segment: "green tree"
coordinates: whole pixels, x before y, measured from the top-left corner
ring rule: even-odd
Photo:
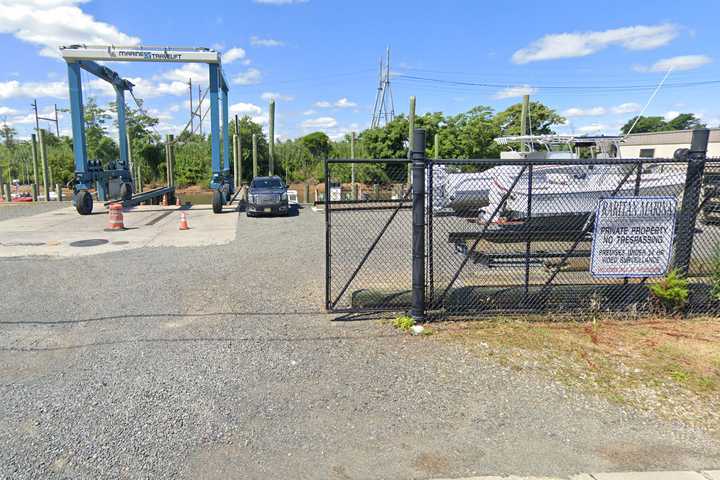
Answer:
[[[667,125],[663,118],[659,116],[635,116],[629,120],[621,129],[623,134],[628,134],[632,127],[632,133],[642,133],[662,131],[666,129]]]
[[[119,150],[117,145],[107,134],[107,124],[111,118],[105,109],[98,106],[94,98],[89,98],[84,107],[85,134],[88,158],[92,160],[99,160],[104,163],[117,159],[119,156]]]
[[[15,137],[17,133],[16,129],[12,128],[4,121],[3,124],[0,128],[0,135],[3,140],[3,144],[8,148],[12,148],[15,143]]]
[[[697,128],[702,128],[707,126],[699,120],[694,114],[690,113],[681,113],[674,118],[667,122],[667,130],[687,130]]]
[[[329,156],[332,148],[330,138],[323,132],[314,132],[300,138],[298,141],[318,160],[323,160]]]
[[[539,102],[530,102],[529,106],[530,128],[530,132],[535,135],[548,134],[554,134],[552,127],[556,125],[563,125],[567,120],[552,109]],[[522,105],[521,103],[517,103],[500,112],[494,117],[494,121],[502,136],[520,135]]]
[[[160,136],[157,132],[155,127],[159,124],[158,118],[148,115],[143,108],[143,102],[140,98],[137,110],[126,105],[126,131],[130,141],[130,150],[133,163],[140,166],[144,181],[164,179],[165,175],[165,164],[164,145]],[[113,102],[108,105],[112,112],[117,113],[117,104]],[[117,116],[114,122],[117,129]]]
[[[269,165],[268,156],[268,143],[266,138],[263,133],[261,124],[255,122],[248,116],[243,116],[239,120],[240,128],[241,156],[243,179],[248,180],[252,178],[252,136],[254,133],[257,137],[258,153],[258,175],[267,174]],[[234,135],[236,132],[235,122],[231,122],[230,127],[230,135]],[[283,172],[276,172],[277,175]]]

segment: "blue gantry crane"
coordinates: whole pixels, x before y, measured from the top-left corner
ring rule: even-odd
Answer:
[[[230,161],[228,87],[221,68],[221,58],[219,52],[205,48],[148,47],[140,46],[127,47],[105,46],[72,45],[59,48],[68,68],[68,73],[75,167],[73,203],[81,216],[92,213],[93,201],[90,189],[95,188],[99,200],[104,201],[115,198],[130,202],[133,198],[133,179],[129,164],[125,108],[125,91],[132,92],[133,84],[108,67],[96,62],[101,61],[124,62],[203,63],[209,65],[209,82],[211,141],[211,157],[212,175],[209,186],[213,191],[213,212],[220,213],[224,204],[228,203],[235,191]],[[105,167],[96,159],[88,159],[85,130],[81,69],[111,84],[116,92],[120,158]],[[165,194],[160,189],[153,192],[159,195]],[[150,192],[146,192],[142,199],[146,200]],[[222,124],[219,120],[222,112]]]

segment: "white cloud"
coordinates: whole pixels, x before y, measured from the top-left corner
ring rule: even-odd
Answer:
[[[186,83],[190,78],[194,85],[200,84],[205,86],[208,82],[209,73],[206,65],[197,63],[189,63],[162,73],[154,78],[157,80],[161,79]]]
[[[612,112],[616,114],[621,114],[636,113],[641,110],[641,105],[637,103],[631,102],[627,102],[629,103],[624,103],[619,105],[612,108]]]
[[[343,97],[334,102],[326,101],[319,101],[314,104],[315,107],[320,108],[329,108],[333,107],[340,108],[352,108],[357,106],[357,103],[351,101],[347,98]]]
[[[250,68],[244,72],[237,75],[233,78],[232,83],[239,85],[251,85],[260,83],[262,76],[259,70],[254,68]]]
[[[230,111],[232,114],[253,115],[257,116],[262,112],[262,108],[256,105],[249,103],[240,102],[235,104],[230,105]]]
[[[303,112],[303,115],[307,116],[316,114],[317,113],[316,110],[310,109]]]
[[[337,120],[332,117],[317,117],[319,118],[305,120],[301,124],[302,127],[307,129],[312,128],[334,128],[337,124]]]
[[[246,53],[244,49],[237,47],[233,47],[225,52],[222,56],[223,63],[227,64],[231,63],[236,60],[245,58]]]
[[[669,121],[673,119],[679,115],[681,113],[678,111],[667,111],[663,116],[663,117],[665,121]]]
[[[340,108],[352,108],[357,106],[357,103],[348,100],[347,98],[343,97],[335,102],[333,106]]]
[[[605,132],[610,128],[608,125],[597,123],[592,124],[588,125],[577,128],[577,131],[582,134],[591,134]]]
[[[665,72],[671,69],[677,71],[692,70],[712,62],[712,59],[706,55],[686,55],[662,59],[655,63],[650,67],[640,66],[635,67],[635,70],[646,72]]]
[[[15,109],[3,106],[0,106],[0,115],[13,115],[17,113],[19,112]]]
[[[115,26],[97,20],[83,11],[77,5],[88,0],[28,0],[21,2],[14,0],[0,0],[0,33],[11,34],[22,41],[40,46],[40,55],[59,58],[58,46],[70,44],[96,44],[135,45],[141,42],[139,38],[120,32]]]
[[[68,88],[64,82],[49,82],[47,83],[33,82],[22,83],[16,80],[0,82],[0,99],[24,97],[30,98],[39,97],[46,97],[63,98],[68,95]]]
[[[675,25],[666,23],[657,25],[640,25],[606,30],[575,33],[563,33],[546,35],[534,42],[528,47],[516,51],[511,58],[514,63],[523,64],[536,61],[587,56],[595,53],[612,45],[619,45],[629,50],[644,50],[656,48],[665,45],[674,39],[678,33],[678,29]]]
[[[250,40],[251,45],[255,46],[264,47],[279,47],[286,45],[282,41],[270,38],[261,38],[256,36],[252,36]]]
[[[528,85],[523,85],[521,86],[515,86],[506,88],[496,93],[495,96],[496,99],[504,99],[509,98],[520,97],[524,95],[532,95],[537,93],[537,88],[532,87]]]
[[[276,5],[282,5],[299,4],[306,3],[310,0],[254,0],[254,2],[259,4]]]
[[[294,100],[294,97],[289,95],[285,95],[277,92],[265,92],[261,94],[261,98],[264,100],[268,101],[272,99],[283,101],[290,101]]]
[[[591,107],[586,109],[574,107],[568,109],[563,112],[563,116],[570,118],[573,117],[594,116],[598,116],[605,115],[607,112],[604,107],[599,106],[597,107]]]

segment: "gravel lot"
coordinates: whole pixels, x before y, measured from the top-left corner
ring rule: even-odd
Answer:
[[[398,334],[389,326],[376,321],[334,322],[323,311],[323,217],[306,209],[297,217],[240,219],[236,241],[221,247],[146,249],[67,260],[27,259],[0,260],[0,291],[3,297],[0,318],[0,473],[7,478],[424,478],[508,473],[525,474],[567,474],[582,471],[720,468],[720,441],[685,425],[664,422],[566,389],[531,373],[517,372],[466,351],[463,347]]]

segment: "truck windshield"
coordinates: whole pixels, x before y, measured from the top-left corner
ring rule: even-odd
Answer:
[[[282,188],[282,182],[278,179],[254,179],[251,186],[253,188]]]

